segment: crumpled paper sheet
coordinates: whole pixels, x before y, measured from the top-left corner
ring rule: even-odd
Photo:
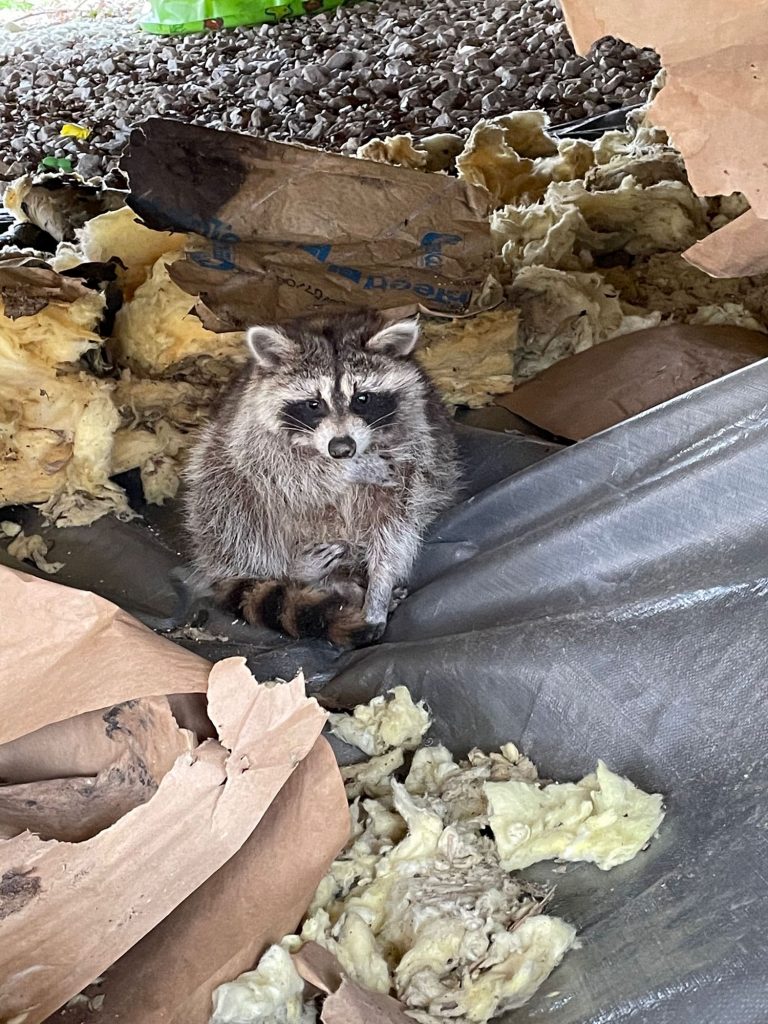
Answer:
[[[0,257],[0,300],[3,316],[13,320],[38,313],[51,301],[70,303],[92,294],[89,288],[78,278],[61,276],[42,260],[32,257],[5,256]]]
[[[509,394],[496,398],[498,404],[554,435],[575,441],[581,440],[661,403],[768,356],[768,333],[746,328],[705,324],[669,324],[626,334],[556,363]]]
[[[34,175],[26,175],[12,182],[5,191],[2,202],[18,221],[30,221],[52,236],[57,241],[73,241],[77,231],[90,219],[107,211],[119,209],[125,205],[126,192],[107,188],[84,181],[78,174],[45,173]]]
[[[176,758],[195,746],[191,734],[179,729],[166,697],[140,699],[102,711],[98,718],[99,733],[109,741],[103,746],[103,763],[95,774],[39,778],[39,764],[20,756],[16,743],[6,747],[16,748],[11,774],[19,773],[26,781],[0,787],[0,833],[8,839],[28,829],[44,840],[51,839],[80,843],[109,827],[131,809],[145,802],[156,790],[160,780],[172,767]],[[84,739],[78,727],[74,735],[70,729],[70,745]],[[73,764],[64,762],[61,772],[73,771]]]
[[[211,991],[235,974],[250,968],[268,946],[296,927],[309,902],[332,847],[341,848],[349,832],[343,790],[331,747],[321,738],[293,773],[241,850],[189,897],[176,910],[110,968],[98,990],[106,999],[92,1021],[96,1024],[207,1024],[211,1011]],[[82,1012],[61,1011],[49,1019],[51,1023],[80,1024]],[[178,963],[185,964],[185,971],[178,972]]]
[[[651,0],[641,5],[629,0],[562,0],[562,9],[578,53],[586,53],[594,42],[606,35],[616,36],[632,44],[655,47],[665,68],[666,80],[648,112],[652,121],[664,127],[684,157],[691,185],[698,194],[704,196],[742,192],[750,202],[752,213],[739,228],[732,227],[722,238],[719,232],[689,249],[685,257],[715,276],[726,277],[765,272],[768,255],[768,187],[765,170],[765,154],[768,149],[768,123],[764,114],[768,103],[768,79],[766,75],[768,0],[746,0],[734,5],[725,5],[719,0]]]
[[[214,666],[158,637],[104,600],[4,568],[0,573],[0,605],[8,639],[0,656],[0,741],[18,739],[0,746],[0,773],[7,778],[2,759],[8,757],[16,783],[4,790],[0,814],[5,836],[20,825],[21,798],[35,787],[53,802],[35,811],[35,821],[46,835],[69,834],[69,842],[23,832],[0,843],[0,1018],[37,1024],[101,974],[239,852],[292,773],[316,745],[326,717],[314,700],[305,698],[301,678],[285,685],[263,686],[253,680],[242,659],[229,659]],[[259,954],[253,936],[271,936],[271,923],[252,908],[232,925],[228,951],[214,943],[202,956],[170,960],[176,929],[165,932],[169,970],[156,977],[154,1014],[140,1015],[141,1021],[205,1022],[211,1006],[204,998],[235,963],[247,967],[245,957]],[[307,900],[294,898],[287,916],[295,925],[320,877],[346,836],[348,823],[341,779],[324,741],[320,741],[312,782],[318,782],[327,832],[302,833],[304,823],[289,814],[297,802],[288,803],[291,839],[270,853],[285,860],[278,892],[295,887]],[[76,748],[80,722],[92,736],[97,714],[101,715],[101,769],[91,786],[96,808],[87,821],[73,822],[63,811],[82,807],[89,781],[70,771],[65,779],[40,779],[40,768],[46,757],[46,743],[24,745],[53,729],[53,759],[62,758],[64,733]],[[219,736],[199,743],[172,720],[168,694],[207,689],[209,715]],[[170,996],[185,993],[185,1013],[177,1017]],[[116,794],[111,811],[130,810],[110,825],[109,788]],[[236,877],[252,875],[252,863],[241,865]],[[19,747],[31,758],[27,780]],[[114,735],[118,737],[110,764],[107,751]],[[223,925],[221,910],[215,920],[219,933]],[[96,708],[81,718],[63,718]],[[216,888],[219,906],[226,894]],[[298,883],[291,868],[301,867]],[[299,803],[306,808],[305,789]]]
[[[444,175],[428,175],[379,163],[351,159],[316,150],[154,118],[135,130],[123,165],[132,182],[131,206],[150,228],[196,233],[207,239],[207,248],[191,252],[173,267],[172,278],[211,311],[219,330],[238,330],[253,322],[273,321],[343,303],[386,309],[423,306],[445,312],[464,312],[481,290],[490,271],[491,251],[487,218],[489,197],[485,190]]]
[[[374,992],[355,983],[345,976],[336,957],[317,943],[308,941],[293,957],[294,965],[305,983],[326,994],[320,1018],[324,1024],[410,1024],[412,1018],[407,1015],[399,1002],[385,993]]]
[[[66,587],[0,566],[0,605],[2,609],[3,641],[0,645],[0,744],[4,744],[50,724],[129,699],[173,693],[205,693],[210,665],[198,656],[166,641],[110,602],[94,594]]]
[[[684,257],[692,264],[713,277],[724,278],[768,273],[768,220],[760,219],[752,209],[712,234],[702,239],[684,253]]]

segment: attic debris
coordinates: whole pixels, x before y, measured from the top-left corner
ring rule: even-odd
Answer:
[[[320,884],[299,932],[270,947],[253,970],[216,989],[211,1024],[264,1024],[275,1021],[311,1024],[320,1018],[315,1000],[302,1001],[303,986],[292,955],[314,942],[335,957],[342,976],[372,992],[395,995],[409,1017],[423,1024],[449,1020],[462,1024],[480,1024],[528,1001],[577,941],[574,926],[546,912],[555,891],[554,885],[531,882],[513,871],[554,857],[595,862],[605,870],[631,859],[649,842],[663,819],[662,797],[645,793],[598,762],[597,772],[578,783],[560,784],[539,779],[535,766],[512,743],[489,755],[473,749],[464,760],[456,760],[444,746],[419,745],[404,771],[406,752],[419,744],[430,723],[428,714],[402,686],[345,715],[332,715],[332,731],[375,757],[343,769],[352,823],[352,838]]]
[[[421,359],[449,405],[485,406],[563,358],[644,327],[676,323],[738,325],[768,332],[768,276],[713,280],[683,260],[682,250],[745,212],[743,196],[700,199],[691,190],[682,160],[660,129],[643,126],[642,111],[627,132],[612,131],[593,142],[553,139],[542,111],[522,111],[478,123],[460,150],[456,136],[394,136],[367,144],[359,157],[458,177],[488,188],[495,200],[490,225],[495,259],[483,299],[487,311],[468,317],[425,316]],[[113,476],[138,469],[148,502],[162,503],[176,494],[191,431],[207,418],[213,399],[246,358],[240,331],[218,332],[216,318],[197,308],[196,298],[175,283],[187,252],[203,252],[201,239],[187,233],[149,230],[123,202],[124,192],[105,190],[97,202],[119,206],[57,235],[74,235],[46,259],[0,261],[0,506],[35,503],[58,526],[89,523],[104,514],[133,515]],[[33,187],[51,194],[55,176],[44,175],[34,185],[27,178],[12,184],[5,200],[18,217],[27,217]],[[100,283],[92,268],[113,259],[113,284]],[[63,176],[59,193],[81,188],[72,176]]]
[[[56,574],[64,566],[64,562],[51,562],[46,557],[51,546],[40,534],[27,535],[20,529],[13,533],[8,533],[8,528],[17,525],[10,523],[1,523],[0,527],[4,535],[13,537],[7,547],[9,555],[21,562],[25,561],[33,563],[40,570],[50,575]]]

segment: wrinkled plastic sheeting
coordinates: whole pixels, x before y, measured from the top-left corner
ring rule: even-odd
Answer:
[[[569,866],[565,874],[538,869],[559,887],[553,911],[576,924],[583,939],[533,1001],[507,1018],[567,1024],[618,1024],[629,1019],[660,1024],[764,1024],[768,1014],[768,896],[763,873],[768,852],[766,771],[765,648],[768,558],[768,363],[762,361],[570,448],[556,450],[539,441],[466,430],[461,435],[470,476],[468,495],[432,532],[407,601],[397,610],[383,644],[337,658],[327,645],[285,644],[266,632],[235,625],[212,610],[206,628],[230,638],[195,647],[209,658],[246,652],[257,677],[289,676],[301,664],[331,703],[350,706],[401,683],[428,702],[435,718],[432,735],[457,753],[513,740],[552,778],[576,778],[593,769],[598,756],[645,788],[667,794],[668,813],[660,837],[634,861],[606,875],[590,865]],[[192,610],[184,593],[182,562],[165,523],[151,533],[144,525],[99,522],[87,531],[55,531],[55,557],[68,563],[57,579],[95,588],[156,625],[171,625]]]
[[[439,529],[439,558],[422,565],[420,587],[400,609],[382,646],[349,656],[323,695],[342,704],[366,700],[400,682],[429,703],[435,717],[434,735],[455,751],[476,744],[487,750],[510,738],[555,778],[577,777],[601,757],[645,788],[668,794],[668,813],[660,837],[637,861],[611,872],[609,880],[583,865],[559,878],[556,911],[576,923],[584,939],[533,1003],[509,1017],[572,1024],[605,1024],[633,1019],[661,1024],[762,1024],[768,1017],[768,890],[765,885],[767,784],[766,627],[768,573],[768,365],[763,361],[561,452],[482,493],[453,512]]]

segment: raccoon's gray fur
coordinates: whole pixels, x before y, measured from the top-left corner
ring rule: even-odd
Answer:
[[[253,327],[246,334],[253,359],[230,390],[192,452],[187,473],[186,523],[198,572],[241,615],[297,636],[322,635],[343,646],[374,640],[383,634],[394,592],[407,582],[425,529],[454,499],[458,476],[457,458],[449,419],[431,382],[411,356],[419,337],[415,320],[389,324],[377,313],[361,311],[280,327]]]

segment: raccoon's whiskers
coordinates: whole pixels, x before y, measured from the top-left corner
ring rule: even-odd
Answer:
[[[287,422],[285,423],[286,429],[289,429],[293,431],[311,434],[313,431],[299,420],[285,413],[284,418]]]
[[[377,425],[388,419],[391,420],[394,418],[394,413],[388,412],[378,418],[368,425],[369,429],[373,429],[377,427]]]

